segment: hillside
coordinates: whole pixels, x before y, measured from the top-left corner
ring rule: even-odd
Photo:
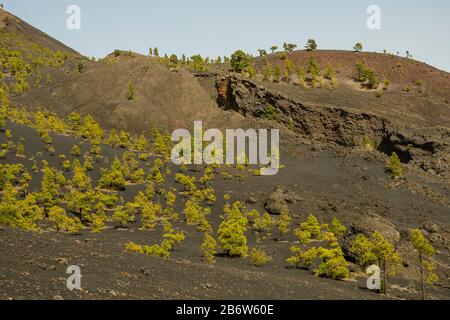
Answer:
[[[3,32],[10,32],[25,35],[30,42],[34,42],[42,46],[50,49],[54,51],[62,51],[70,53],[75,55],[79,55],[79,53],[41,31],[35,28],[29,24],[5,10],[0,10],[0,30]]]
[[[17,98],[16,103],[23,106],[38,105],[45,106],[63,116],[67,116],[71,111],[76,111],[82,114],[90,113],[96,117],[105,128],[125,129],[135,133],[147,131],[154,127],[164,130],[169,130],[191,127],[194,120],[202,120],[212,126],[223,127],[226,123],[243,121],[238,115],[229,115],[217,108],[215,102],[195,80],[191,73],[181,70],[174,72],[167,69],[148,57],[133,54],[130,56],[108,57],[97,62],[87,62],[82,72],[69,74],[55,70],[49,73],[53,80],[51,85],[32,89],[24,95]],[[127,99],[128,87],[129,83],[134,83],[136,99],[132,100]]]
[[[421,267],[412,237],[420,233],[431,247],[428,273],[437,277],[425,286],[426,299],[450,299],[450,139],[449,74],[420,62],[387,54],[328,51],[277,53],[249,60],[249,68],[239,73],[233,72],[230,63],[213,61],[196,56],[184,61],[174,56],[145,56],[129,51],[117,50],[99,60],[87,58],[7,12],[0,9],[0,267],[0,299],[421,299]],[[277,128],[281,129],[280,170],[276,176],[261,176],[260,165],[174,165],[171,160],[170,131],[179,128],[190,128],[194,120],[204,120],[204,128]],[[366,266],[379,263],[381,254],[389,253],[388,276],[387,294],[366,289]],[[83,274],[82,290],[69,291],[66,286],[67,266],[80,265]],[[355,65],[362,61],[380,83],[371,89],[367,81],[355,80]],[[320,65],[317,76],[307,71],[311,56]],[[267,66],[279,67],[280,76],[263,77]],[[294,66],[294,75],[286,74],[287,61]],[[332,67],[333,76],[326,80],[326,66]]]

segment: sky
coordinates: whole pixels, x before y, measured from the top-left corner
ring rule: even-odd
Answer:
[[[361,42],[367,51],[399,53],[404,56],[406,51],[410,52],[413,58],[450,72],[450,1],[446,0],[370,0],[347,0],[343,1],[327,0],[318,1],[288,0],[172,0],[168,1],[140,0],[117,1],[105,0],[0,0],[7,10],[86,56],[104,57],[115,49],[128,50],[148,54],[148,47],[158,47],[160,53],[193,55],[199,53],[213,58],[230,54],[239,48],[256,56],[259,48],[267,49],[274,45],[281,47],[284,42],[297,43],[301,49],[309,38],[315,39],[320,49],[336,49],[351,50],[356,42]],[[65,24],[70,15],[66,13],[68,5],[78,5],[81,11],[81,30],[69,30]],[[367,26],[368,17],[367,8],[373,4],[380,8],[380,29],[370,30]]]

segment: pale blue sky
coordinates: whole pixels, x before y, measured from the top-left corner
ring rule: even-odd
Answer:
[[[446,0],[369,0],[323,1],[279,0],[275,1],[259,0],[172,0],[168,1],[138,0],[119,1],[95,0],[0,0],[9,11],[85,55],[101,57],[117,48],[147,53],[149,47],[157,46],[161,52],[191,55],[197,53],[212,57],[228,55],[239,48],[257,55],[257,48],[268,48],[274,44],[281,46],[284,41],[298,43],[303,47],[308,38],[314,38],[321,49],[351,49],[356,41],[362,42],[365,50],[382,52],[384,48],[393,53],[409,50],[413,57],[450,72],[450,1]],[[79,5],[82,13],[82,30],[71,31],[66,28],[66,8],[72,4]],[[381,30],[368,30],[366,26],[367,15],[366,10],[369,5],[378,5],[381,9]]]

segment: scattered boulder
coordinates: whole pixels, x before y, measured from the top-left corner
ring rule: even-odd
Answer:
[[[53,265],[51,265],[44,263],[37,263],[37,267],[43,270],[54,270],[57,268]]]
[[[144,268],[140,268],[140,272],[145,276],[150,276],[150,274],[151,274],[149,270],[143,267]]]
[[[258,199],[255,194],[251,193],[248,197],[246,201],[247,204],[256,204],[258,201]]]
[[[429,233],[440,233],[440,227],[436,224],[432,223],[428,223],[423,226],[423,229]]]
[[[289,211],[288,203],[293,203],[299,199],[295,195],[295,194],[283,187],[278,186],[269,196],[265,202],[264,207],[267,212],[274,215],[280,215],[284,211]]]
[[[369,212],[367,217],[359,221],[355,229],[361,231],[357,233],[362,233],[370,236],[376,231],[380,232],[388,241],[395,245],[399,242],[401,237],[398,228],[392,223],[385,218],[373,212]]]
[[[386,219],[375,213],[369,212],[366,217],[362,218],[350,225],[348,229],[348,233],[345,237],[343,242],[342,249],[347,260],[354,263],[356,262],[355,256],[350,252],[351,247],[356,235],[363,234],[370,239],[375,231],[380,232],[388,241],[394,245],[396,245],[399,243],[401,236],[400,232],[395,225]]]
[[[444,236],[439,233],[431,233],[429,236],[430,241],[435,244],[447,245],[447,240]]]

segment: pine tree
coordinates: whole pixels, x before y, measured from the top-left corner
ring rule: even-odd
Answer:
[[[149,180],[157,184],[163,184],[164,182],[164,178],[161,172],[161,168],[163,165],[162,161],[160,159],[156,159],[154,162],[154,166],[152,168],[148,177]]]
[[[300,241],[300,246],[292,246],[290,249],[293,254],[287,261],[298,268],[310,268],[317,258],[322,259],[316,272],[317,275],[334,279],[343,279],[348,277],[350,273],[341,247],[340,247],[338,238],[332,230],[336,231],[342,236],[346,229],[337,219],[333,219],[331,226],[324,224],[320,224],[318,220],[311,214],[305,222],[301,223],[299,228],[294,232]],[[324,247],[307,247],[313,240],[325,242],[327,245]]]
[[[242,257],[246,256],[248,251],[247,242],[247,237],[244,235],[247,229],[248,221],[246,217],[242,213],[239,206],[240,204],[236,202],[230,208],[227,204],[224,209],[225,213],[225,216],[219,227],[218,234],[218,239],[222,249],[227,255],[232,256]]]
[[[411,242],[414,248],[418,254],[420,272],[421,290],[421,294],[422,300],[425,300],[425,283],[431,284],[437,281],[438,277],[435,272],[435,264],[429,259],[435,255],[436,251],[423,234],[421,230],[416,229],[411,232]],[[425,272],[427,272],[427,278],[424,277]]]
[[[363,82],[364,80],[364,71],[366,67],[365,65],[365,61],[361,61],[355,64],[356,71],[356,75],[355,79],[358,81]]]
[[[240,73],[247,69],[251,64],[251,57],[246,53],[241,50],[238,50],[232,54],[230,62],[232,68],[234,72]]]
[[[48,215],[50,221],[54,224],[56,231],[66,231],[72,234],[76,234],[79,233],[83,226],[78,218],[72,218],[68,217],[64,209],[60,207],[54,206],[49,211]]]
[[[122,207],[117,208],[113,214],[112,216],[112,220],[119,223],[120,227],[124,228],[125,227],[131,222],[135,222],[135,217],[132,213],[129,207],[125,206],[120,206]]]
[[[250,261],[252,266],[259,267],[257,266],[262,266],[266,264],[271,260],[271,257],[267,255],[267,254],[264,250],[256,248],[252,248],[249,255]]]
[[[335,77],[335,73],[331,65],[328,65],[325,70],[324,73],[324,78],[330,80],[331,80]]]
[[[121,143],[121,141],[115,129],[112,129],[106,141],[106,145],[107,144],[112,148],[118,148]]]
[[[127,99],[131,101],[136,99],[136,91],[135,84],[134,82],[130,80],[128,84],[128,86]]]
[[[296,268],[309,268],[317,257],[318,255],[318,249],[314,247],[307,249],[301,248],[311,243],[311,233],[307,231],[298,229],[296,230],[296,234],[302,247],[296,246],[291,246],[290,250],[293,255],[286,260],[289,264],[296,266]]]
[[[278,83],[280,82],[281,72],[280,67],[278,66],[276,66],[274,70],[274,82]]]
[[[373,240],[372,242],[374,246],[374,253],[377,257],[379,265],[383,272],[384,281],[383,282],[384,294],[387,294],[387,274],[395,275],[396,271],[395,270],[397,266],[401,263],[401,260],[393,245],[386,240],[378,231],[373,234]]]
[[[173,251],[174,247],[175,244],[183,242],[185,240],[185,236],[184,232],[177,232],[169,221],[168,219],[163,219],[163,222],[165,234],[163,236],[164,239],[161,244],[161,247],[168,251]]]
[[[94,167],[94,160],[91,154],[87,152],[84,155],[84,161],[83,166],[86,171],[93,171]]]
[[[213,169],[211,166],[207,166],[205,169],[203,176],[200,178],[200,182],[203,184],[204,188],[207,188],[209,184],[209,183],[213,181],[215,177],[215,174]]]
[[[104,136],[104,132],[99,124],[95,121],[93,117],[89,115],[83,117],[82,125],[80,129],[80,133],[82,138],[87,139],[91,141],[100,141],[102,140]]]
[[[359,52],[363,50],[363,46],[362,44],[358,42],[359,43],[356,43],[354,47],[353,46],[353,50],[356,52]]]
[[[273,69],[271,65],[270,64],[266,64],[264,67],[263,72],[263,80],[266,81],[270,81],[270,79],[273,73]]]
[[[258,49],[258,54],[259,52],[260,57],[263,57],[267,55],[267,51],[264,49]]]
[[[287,52],[291,52],[297,48],[298,46],[296,44],[290,43],[286,43],[286,41],[283,45],[283,49]]]
[[[322,229],[321,225],[317,219],[314,215],[309,215],[306,221],[302,223],[301,222],[300,228],[296,230],[296,234],[302,232],[306,232],[310,234],[311,239],[315,239],[320,240],[322,239]]]
[[[217,243],[215,239],[208,233],[204,234],[203,242],[201,245],[201,249],[203,253],[205,261],[210,264],[214,264],[215,262],[215,256],[217,253]]]
[[[311,56],[310,56],[308,64],[308,72],[314,80],[319,76],[320,72],[320,66],[315,57],[313,55]]]
[[[366,68],[363,73],[363,81],[367,82],[367,84],[370,89],[374,89],[378,88],[380,82],[375,73],[372,69],[368,68]]]
[[[374,245],[366,236],[362,234],[358,234],[353,242],[351,247],[350,252],[355,256],[357,264],[364,270],[369,266],[376,263],[378,259],[374,251]]]
[[[183,185],[184,187],[184,191],[188,193],[189,194],[194,194],[197,188],[195,184],[196,180],[197,179],[193,176],[186,175],[181,173],[177,173],[175,176],[175,181]]]
[[[148,150],[148,147],[149,145],[147,140],[143,134],[142,133],[139,137],[135,136],[134,139],[133,144],[133,148],[138,151],[144,152]]]
[[[330,231],[339,237],[343,237],[345,234],[347,230],[347,228],[335,217],[334,217],[330,226]]]
[[[259,233],[268,234],[272,231],[275,221],[266,211],[262,216],[258,217],[254,220],[253,229]]]
[[[106,206],[101,202],[100,202],[96,205],[95,210],[96,211],[92,214],[91,219],[92,224],[91,228],[91,232],[94,233],[99,233],[104,229],[106,220],[107,220],[107,216],[105,210],[106,210]]]
[[[345,260],[344,255],[342,250],[339,246],[335,246],[329,249],[323,248],[318,248],[318,257],[323,260],[320,264],[317,273],[320,276],[324,276],[336,280],[343,279],[348,277],[350,273],[348,267],[347,261]]]
[[[281,241],[283,235],[288,233],[290,231],[291,227],[292,218],[289,213],[290,212],[284,211],[282,211],[279,218],[277,222],[278,230],[278,241]]]
[[[18,145],[17,146],[16,151],[16,155],[20,156],[24,156],[25,154],[25,149],[24,140],[26,140],[22,137],[21,137]]]
[[[125,189],[126,182],[123,175],[122,166],[118,158],[116,156],[109,170],[102,170],[101,175],[99,181],[99,186],[103,188],[108,188],[108,189],[121,191]]]
[[[86,173],[85,167],[81,166],[79,159],[75,159],[73,163],[72,187],[77,189],[80,191],[86,191],[92,188],[91,184],[91,180],[89,176]]]
[[[295,69],[295,65],[292,60],[286,58],[285,63],[286,80],[289,84],[291,82],[292,76],[293,73]]]
[[[18,193],[14,186],[8,181],[5,186],[3,186],[2,200],[0,203],[0,225],[3,225],[14,228],[19,228],[24,230],[33,231],[39,230],[36,224],[38,220],[42,219],[43,211],[37,204],[36,197],[32,194],[27,195],[24,200],[18,200],[17,197]]]
[[[313,39],[309,39],[307,42],[306,46],[304,47],[309,51],[313,51],[317,49],[317,44],[315,40]]]
[[[154,230],[156,227],[159,217],[158,219],[158,214],[162,213],[162,208],[160,204],[157,204],[152,202],[148,202],[143,206],[142,213],[142,228],[145,229],[150,230]]]
[[[187,224],[190,225],[198,225],[201,221],[203,217],[202,207],[200,205],[197,201],[191,199],[186,202],[185,206],[184,211],[183,211],[186,217]]]
[[[90,221],[90,213],[92,209],[92,206],[95,200],[95,193],[92,189],[85,191],[80,191],[76,189],[72,189],[70,192],[65,195],[65,199],[67,202],[68,211],[69,210],[74,213],[81,219],[84,221]]]
[[[299,85],[303,87],[305,87],[305,73],[303,69],[303,68],[298,67],[296,71],[298,80],[299,81]]]
[[[58,195],[59,194],[57,185],[55,172],[47,165],[49,164],[44,163],[43,174],[41,185],[41,190],[39,194],[39,200],[43,205],[45,214],[47,214],[50,208],[51,208],[59,202]]]
[[[130,135],[128,132],[121,130],[119,134],[119,139],[120,141],[119,146],[122,148],[129,148],[130,144],[131,144]]]
[[[388,169],[391,173],[394,178],[397,177],[401,177],[403,174],[403,169],[402,164],[396,152],[393,152],[390,158],[388,166]]]

